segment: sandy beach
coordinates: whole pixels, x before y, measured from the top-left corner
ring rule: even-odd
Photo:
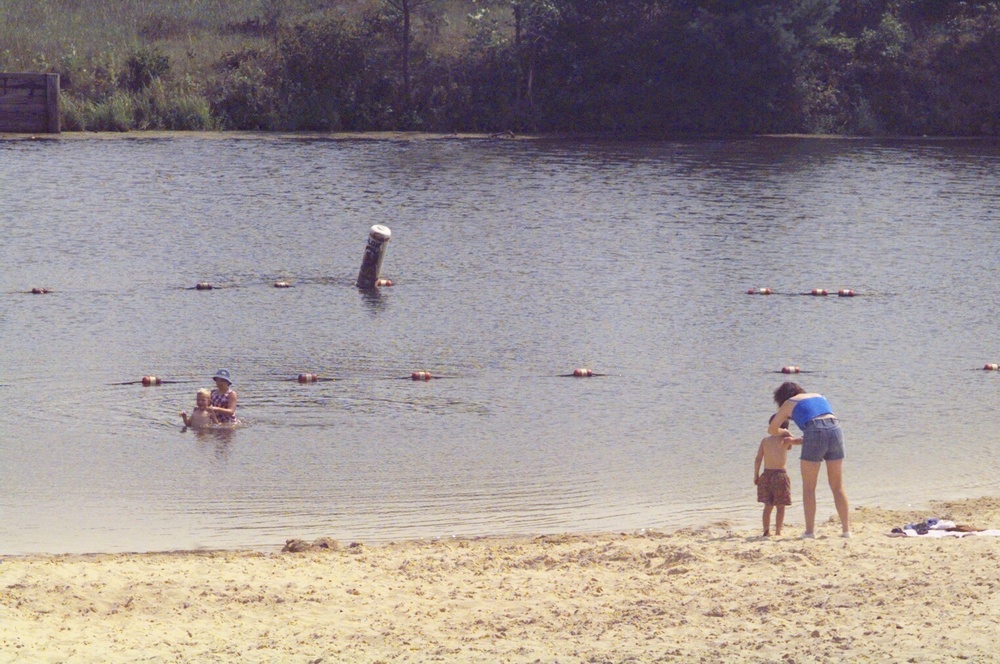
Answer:
[[[969,535],[961,538],[889,537],[893,527],[935,516],[984,529],[1000,527],[1000,498],[932,504],[930,511],[898,512],[868,508],[853,509],[854,539],[841,539],[837,523],[821,520],[817,540],[800,540],[802,514],[793,506],[784,537],[763,538],[719,524],[677,531],[402,542],[376,545],[340,541],[331,548],[282,553],[283,541],[272,552],[230,551],[0,557],[0,662],[613,662],[803,662],[884,661],[899,662],[998,661],[996,637],[1000,616],[999,537]]]

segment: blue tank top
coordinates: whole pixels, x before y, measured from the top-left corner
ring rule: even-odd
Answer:
[[[794,407],[791,416],[800,429],[811,420],[820,416],[833,413],[832,409],[828,401],[822,396],[814,396],[798,401]]]

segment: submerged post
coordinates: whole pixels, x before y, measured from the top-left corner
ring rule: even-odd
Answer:
[[[391,232],[388,227],[381,225],[373,225],[370,230],[368,239],[356,284],[359,289],[372,289],[376,287],[387,244],[391,236]]]

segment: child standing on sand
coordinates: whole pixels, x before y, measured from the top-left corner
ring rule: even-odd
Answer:
[[[199,389],[196,394],[196,406],[190,417],[184,410],[180,414],[186,427],[197,428],[204,428],[213,426],[219,423],[215,415],[210,409],[211,397],[211,392],[207,389]]]
[[[787,429],[788,421],[781,425],[778,434],[766,437],[760,443],[755,460],[754,475],[754,483],[757,487],[758,502],[764,504],[762,519],[764,536],[770,536],[770,520],[771,512],[775,507],[775,535],[780,536],[783,525],[785,507],[791,505],[790,480],[786,471],[787,453],[793,445],[802,445],[802,438],[794,438]],[[762,462],[764,469],[763,476],[760,472]]]

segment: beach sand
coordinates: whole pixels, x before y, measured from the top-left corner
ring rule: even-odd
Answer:
[[[999,537],[889,538],[891,528],[932,515],[983,528],[1000,528],[1000,498],[932,504],[930,511],[898,512],[868,508],[852,510],[855,538],[842,540],[837,522],[820,522],[817,540],[799,540],[802,513],[793,506],[784,537],[760,538],[756,532],[735,532],[722,523],[681,531],[412,541],[375,545],[341,543],[335,551],[279,552],[226,551],[0,557],[0,662],[593,662],[897,662],[1000,661]]]

